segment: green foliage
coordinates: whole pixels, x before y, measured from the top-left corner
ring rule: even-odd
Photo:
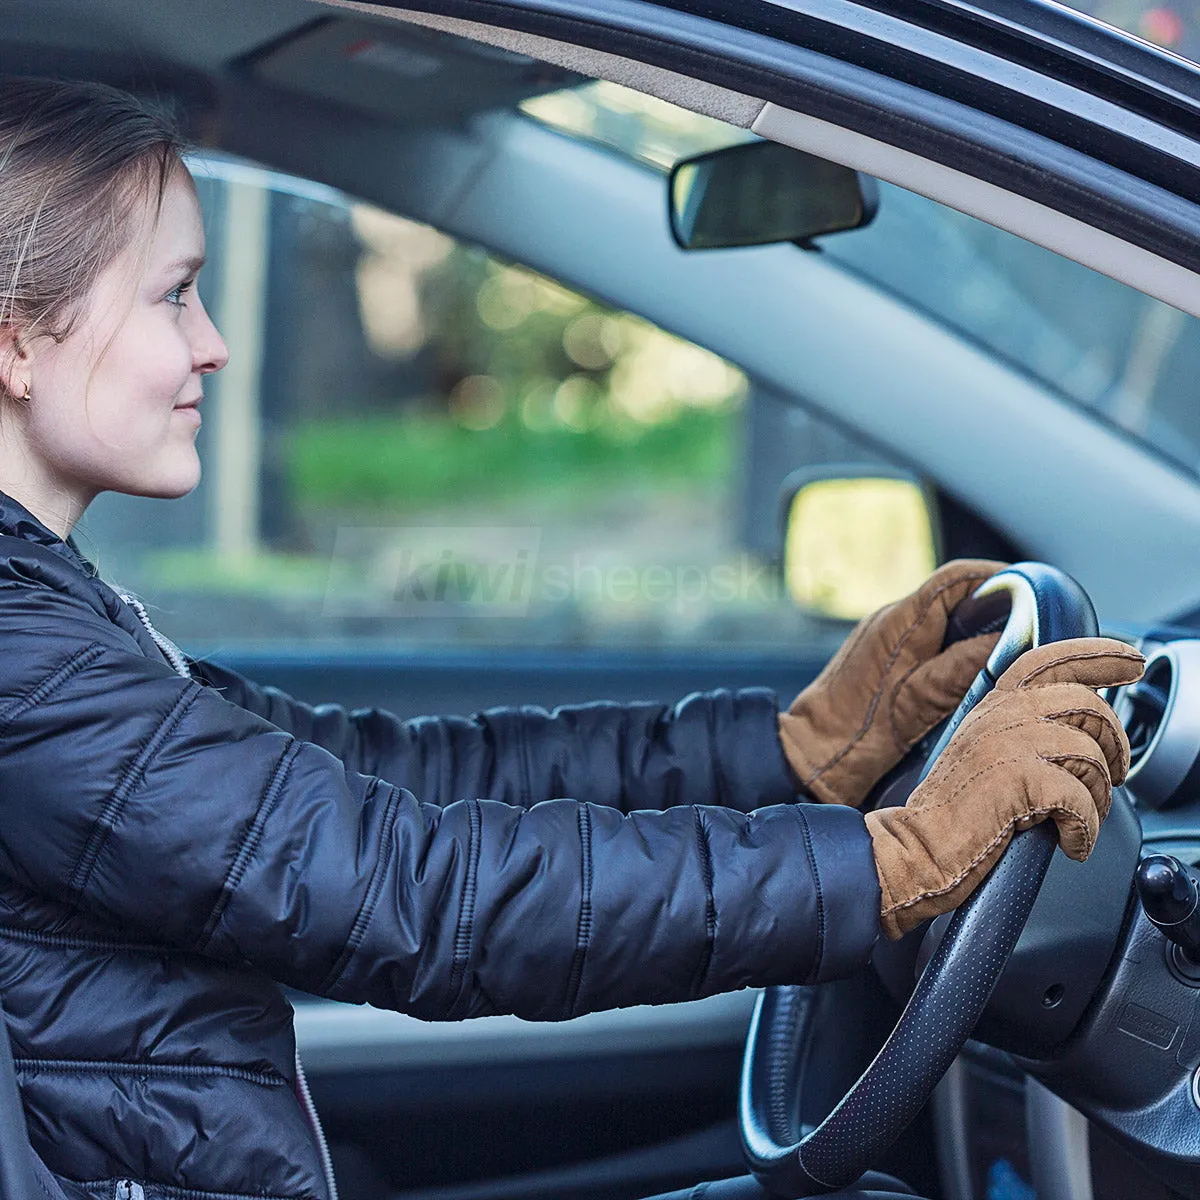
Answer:
[[[601,428],[578,432],[557,428],[535,431],[511,415],[493,428],[474,430],[430,414],[308,422],[291,432],[287,459],[291,488],[302,504],[401,511],[448,504],[463,500],[495,500],[552,494],[566,507],[595,498],[596,490],[684,481],[693,486],[725,486],[732,468],[734,410],[686,410],[669,423],[646,427],[631,439]]]
[[[733,468],[736,413],[746,392],[744,376],[715,355],[671,336],[631,314],[616,312],[524,268],[508,265],[401,219],[360,207],[355,219],[371,268],[361,302],[379,346],[420,346],[416,353],[428,390],[424,397],[406,396],[387,414],[302,422],[289,431],[286,456],[292,494],[301,505],[413,512],[468,501],[531,499],[553,503],[566,516],[614,487],[725,486]],[[389,307],[391,282],[405,276],[418,305]]]
[[[747,386],[741,373],[712,353],[676,338],[631,314],[615,311],[522,267],[505,264],[475,249],[457,244],[432,229],[359,205],[353,219],[364,250],[358,273],[360,311],[370,345],[380,360],[407,364],[408,380],[392,394],[381,395],[383,411],[392,412],[397,402],[442,414],[471,430],[491,429],[513,415],[536,432],[557,428],[581,432],[605,425],[631,439],[644,427],[667,422],[689,409],[715,409],[739,402]]]

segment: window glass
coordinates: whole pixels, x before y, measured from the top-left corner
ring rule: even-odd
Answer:
[[[898,296],[1091,413],[1152,447],[1155,452],[1194,473],[1200,470],[1200,407],[1195,404],[1193,380],[1200,369],[1200,321],[1118,282],[1005,231],[903,189],[881,182],[879,212],[870,226],[823,240],[822,250],[830,258]]]
[[[211,252],[200,290],[231,343],[231,364],[208,382],[198,443],[205,474],[198,490],[180,502],[102,496],[76,531],[82,550],[95,556],[107,578],[152,600],[170,634],[198,651],[235,645],[383,639],[437,644],[666,645],[717,639],[729,644],[789,641],[811,625],[787,598],[772,561],[781,543],[770,494],[752,546],[744,535],[745,431],[752,390],[743,372],[704,349],[420,224],[325,190],[235,162],[197,166]]]
[[[198,444],[205,471],[201,486],[181,502],[102,496],[76,531],[106,577],[154,602],[168,632],[198,652],[245,643],[602,646],[796,646],[835,643],[845,626],[806,614],[789,600],[779,572],[783,484],[795,471],[839,462],[905,468],[835,423],[805,410],[803,370],[789,393],[772,390],[705,349],[443,233],[319,186],[240,163],[212,159],[196,166],[210,247],[200,289],[231,344],[231,362],[208,383]],[[1200,322],[1085,268],[919,196],[882,184],[878,217],[864,229],[819,239],[823,259],[1041,383],[1048,403],[1071,402],[1193,472],[1200,466],[1200,426],[1191,383],[1200,371]],[[620,138],[627,152],[660,161],[745,137],[740,131],[606,85],[593,85],[593,107],[629,119]],[[776,254],[801,266],[812,251],[785,246],[714,254]],[[600,114],[568,134],[593,141]],[[855,533],[832,524],[822,535],[839,544]],[[870,328],[855,332],[870,353]]]
[[[1166,0],[1165,4],[1151,0],[1071,0],[1071,7],[1194,61],[1200,61],[1200,4],[1195,0]]]
[[[901,188],[879,181],[879,213],[868,227],[822,239],[821,252],[1012,365],[1193,473],[1200,471],[1200,409],[1192,401],[1192,382],[1200,368],[1200,321],[1135,290],[1010,233]],[[751,139],[753,135],[610,83],[592,82],[523,102],[520,110],[579,139],[594,140],[662,169],[686,157]],[[1130,30],[1147,14],[1152,26],[1177,19],[1189,30],[1200,29],[1194,19],[1170,16],[1175,10],[1131,5],[1113,11]]]

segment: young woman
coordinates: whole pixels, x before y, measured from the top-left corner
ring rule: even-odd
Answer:
[[[385,712],[307,706],[211,664],[190,661],[152,627],[142,606],[108,588],[70,540],[71,528],[100,491],[175,498],[195,488],[203,378],[224,366],[227,350],[194,289],[205,246],[196,194],[171,129],[128,97],[101,87],[9,79],[0,90],[0,981],[33,1145],[71,1195],[327,1197],[329,1186],[295,1058],[290,1009],[278,984],[439,1020],[502,1012],[550,1020],[617,1005],[681,1000],[746,986],[823,980],[860,969],[881,927],[893,937],[962,901],[994,863],[1015,830],[1051,816],[1068,854],[1086,856],[1129,757],[1123,729],[1092,689],[1136,679],[1142,660],[1129,646],[1097,639],[1048,647],[1021,658],[968,721],[908,807],[863,816],[856,810],[874,782],[960,698],[993,644],[979,637],[940,652],[948,612],[999,565],[957,562],[859,628],[819,679],[782,715],[766,691],[712,692],[668,706],[607,704],[403,721]]]

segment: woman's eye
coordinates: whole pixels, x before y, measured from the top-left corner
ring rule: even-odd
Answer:
[[[185,303],[185,294],[192,288],[194,281],[188,280],[179,285],[166,294],[165,298],[167,302],[177,307],[183,307]]]

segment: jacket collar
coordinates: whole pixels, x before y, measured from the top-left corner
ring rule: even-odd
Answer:
[[[98,573],[94,565],[84,557],[71,537],[64,540],[46,526],[27,509],[16,500],[0,491],[0,534],[14,537],[46,547],[93,579]]]

